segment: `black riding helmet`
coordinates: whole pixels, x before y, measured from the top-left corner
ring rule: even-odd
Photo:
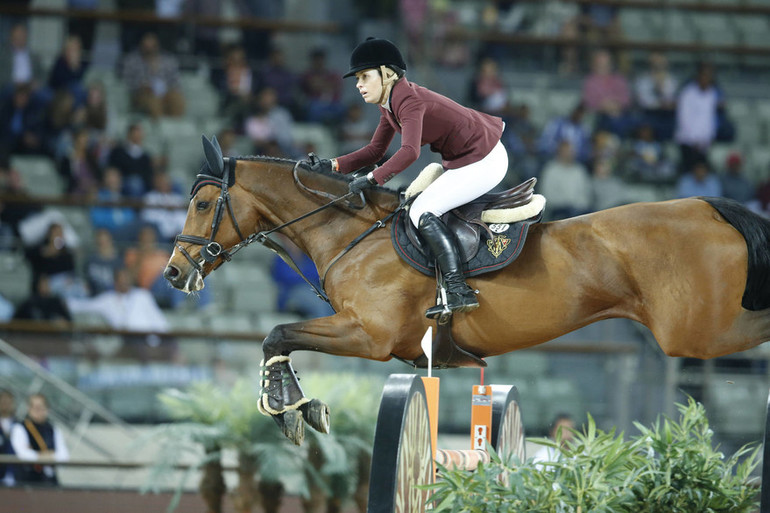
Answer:
[[[396,46],[389,40],[370,37],[358,45],[353,51],[350,58],[350,70],[342,78],[346,78],[354,75],[358,72],[366,69],[379,68],[379,66],[384,65],[394,70],[401,77],[406,70],[406,65],[400,52]]]

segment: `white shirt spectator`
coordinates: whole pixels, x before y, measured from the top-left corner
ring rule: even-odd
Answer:
[[[576,162],[567,163],[557,160],[552,160],[544,168],[539,184],[541,193],[546,197],[550,208],[573,208],[580,211],[587,211],[591,208],[592,192],[592,187],[590,178],[584,166]]]
[[[182,232],[186,219],[187,213],[185,207],[187,202],[183,196],[175,192],[170,192],[166,193],[153,190],[144,195],[143,199],[146,206],[141,212],[141,217],[143,221],[150,223],[156,227],[161,238],[165,240],[173,240],[176,235]],[[153,206],[179,206],[179,209],[157,208],[149,208]]]
[[[677,102],[677,122],[675,139],[678,143],[705,149],[710,146],[716,136],[716,114],[718,103],[718,93],[716,87],[710,87],[704,90],[700,88],[696,82],[691,82],[682,89]]]
[[[660,87],[656,84],[656,81],[652,75],[648,73],[639,77],[635,82],[635,90],[637,102],[639,106],[645,109],[659,109],[663,108],[668,104],[675,104],[676,98],[677,82],[671,75],[667,75],[664,79]]]
[[[17,423],[11,427],[11,441],[15,454],[19,459],[27,461],[39,461],[39,453],[32,448],[28,433],[21,424]],[[54,439],[54,461],[68,461],[70,457],[69,452],[60,429],[53,425]],[[44,466],[43,471],[47,476],[52,477],[55,473],[54,468],[50,466]]]
[[[133,287],[124,293],[115,290],[104,292],[92,298],[84,299],[68,299],[67,304],[71,313],[79,313],[86,312],[95,313],[103,317],[112,328],[130,331],[163,332],[168,331],[168,322],[151,293],[146,290],[137,287]]]

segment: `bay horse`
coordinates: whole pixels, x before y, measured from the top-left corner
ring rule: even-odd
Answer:
[[[626,205],[573,218],[531,226],[526,244],[517,260],[504,269],[469,279],[469,285],[480,291],[478,311],[453,316],[452,335],[460,348],[483,358],[540,344],[599,320],[621,317],[634,320],[650,328],[665,355],[706,359],[743,351],[770,339],[770,266],[767,254],[770,238],[770,222],[727,200],[694,198]],[[386,361],[394,357],[415,361],[422,353],[419,340],[433,322],[423,316],[426,309],[435,304],[435,280],[416,271],[397,256],[387,229],[375,229],[345,254],[343,248],[400,206],[399,194],[383,187],[366,190],[364,208],[355,209],[342,201],[323,209],[328,200],[346,196],[349,177],[313,172],[290,160],[262,157],[223,158],[216,141],[203,138],[207,162],[193,189],[185,224],[164,273],[171,285],[188,293],[203,288],[205,277],[229,259],[231,253],[259,237],[255,234],[277,228],[311,258],[323,279],[323,287],[336,315],[276,326],[263,341],[263,412],[272,415],[292,441],[302,442],[302,419],[321,431],[328,429],[328,412],[322,402],[304,398],[291,368],[289,354],[299,349],[336,355]]]

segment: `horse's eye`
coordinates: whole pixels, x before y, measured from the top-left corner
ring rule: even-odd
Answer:
[[[209,202],[207,201],[198,201],[196,205],[196,209],[199,211],[202,211],[208,208],[209,206]]]

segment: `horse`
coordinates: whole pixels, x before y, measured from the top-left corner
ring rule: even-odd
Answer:
[[[480,357],[491,357],[540,344],[597,321],[620,317],[635,320],[649,329],[667,356],[707,359],[746,350],[770,339],[769,259],[770,223],[739,205],[720,199],[692,198],[658,202],[629,204],[568,219],[532,225],[526,243],[517,260],[504,269],[469,279],[469,284],[478,291],[479,309],[454,315],[450,333],[460,348]],[[289,438],[300,444],[303,420],[321,432],[328,428],[328,412],[322,402],[305,398],[289,362],[292,351],[303,350],[383,361],[391,359],[416,360],[422,353],[420,339],[432,322],[423,313],[436,302],[436,280],[415,270],[397,256],[387,230],[378,228],[402,204],[398,192],[379,186],[362,193],[363,205],[356,206],[347,193],[350,178],[334,173],[313,172],[292,160],[263,157],[223,158],[215,139],[210,142],[203,136],[206,163],[192,191],[183,232],[178,237],[164,274],[172,286],[189,293],[203,288],[206,276],[230,259],[231,254],[254,241],[265,242],[265,233],[278,229],[313,260],[322,279],[322,287],[336,313],[331,316],[276,326],[263,341],[263,412],[273,416]]]

